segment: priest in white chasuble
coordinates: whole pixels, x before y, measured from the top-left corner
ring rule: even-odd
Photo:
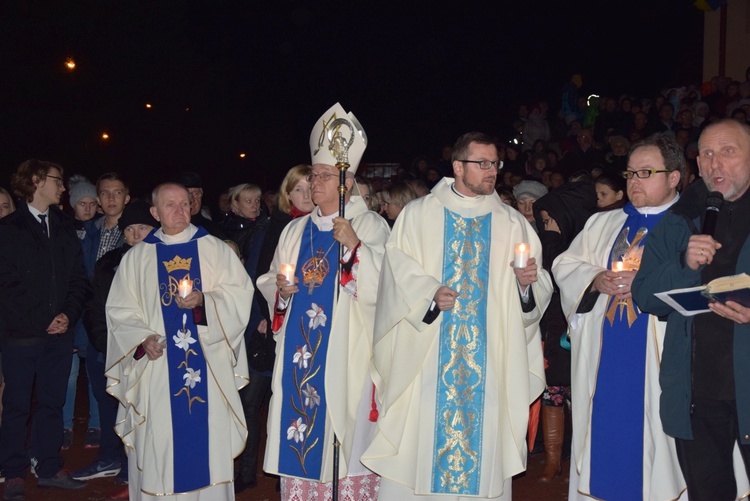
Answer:
[[[368,369],[371,355],[376,296],[384,247],[390,231],[385,219],[368,209],[362,197],[354,193],[354,175],[366,145],[366,137],[358,120],[337,103],[320,118],[310,136],[312,171],[310,179],[312,199],[316,206],[310,214],[293,220],[281,234],[269,272],[259,278],[257,284],[271,308],[272,328],[277,341],[264,463],[264,471],[281,476],[281,499],[285,501],[329,500],[332,495],[334,436],[339,441],[339,501],[369,501],[377,498],[378,477],[360,463],[359,458],[372,435],[377,415],[374,387]],[[340,217],[340,172],[332,152],[342,145],[348,147],[349,169],[345,173],[344,217]]]
[[[666,323],[642,310],[632,296],[631,285],[640,267],[644,250],[649,244],[649,236],[679,198],[677,188],[686,166],[683,151],[670,134],[658,133],[636,143],[630,148],[626,170],[621,173],[627,180],[628,202],[623,208],[594,214],[568,248],[554,260],[552,270],[560,291],[562,308],[568,319],[571,348],[572,443],[569,489],[569,499],[580,501],[592,499],[661,501],[686,499],[685,485],[676,455],[674,439],[665,434],[659,416],[659,375]]]
[[[541,266],[542,247],[532,227],[518,211],[502,203],[494,188],[500,163],[495,142],[483,133],[466,133],[455,144],[452,161],[455,177],[441,180],[428,195],[407,204],[397,219],[386,247],[377,305],[372,373],[382,407],[373,441],[362,457],[363,464],[381,476],[381,499],[457,500],[481,498],[510,500],[512,477],[526,469],[526,435],[530,404],[544,391],[545,383],[539,323],[553,290],[549,274]]]
[[[253,295],[253,284],[235,253],[227,244],[190,223],[188,190],[179,184],[166,183],[154,189],[152,213],[162,226],[124,255],[113,281],[107,301],[108,348],[106,361],[107,391],[120,401],[115,430],[125,444],[128,457],[130,499],[201,500],[234,499],[233,478],[233,460],[244,448],[247,432],[238,391],[249,379],[244,337]]]

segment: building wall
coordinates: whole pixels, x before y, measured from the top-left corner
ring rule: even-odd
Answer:
[[[750,0],[727,0],[722,8],[712,11],[706,12],[704,16],[704,43],[703,66],[703,78],[704,82],[710,81],[712,77],[719,75],[720,65],[720,31],[721,9],[727,9],[726,49],[725,60],[725,76],[741,81],[745,81],[745,70],[750,64]]]

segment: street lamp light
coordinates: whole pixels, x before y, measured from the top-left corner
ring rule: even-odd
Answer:
[[[70,71],[72,71],[75,69],[76,65],[76,64],[73,58],[72,57],[68,57],[65,62],[65,64],[66,68]]]

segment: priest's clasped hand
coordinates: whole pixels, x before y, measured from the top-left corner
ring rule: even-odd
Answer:
[[[175,301],[178,307],[184,309],[192,309],[199,306],[203,305],[203,295],[199,290],[194,290],[184,298],[179,296],[175,296]]]
[[[614,271],[608,270],[604,270],[596,275],[592,285],[592,289],[601,293],[609,295],[619,295],[618,299],[626,299],[631,297],[631,285],[636,274],[635,270]]]

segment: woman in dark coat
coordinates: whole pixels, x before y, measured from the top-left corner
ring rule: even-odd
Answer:
[[[90,341],[96,352],[86,355],[102,357],[102,366],[107,350],[107,338],[108,332],[105,307],[109,292],[116,272],[125,253],[133,246],[141,242],[152,231],[160,226],[150,213],[150,204],[141,200],[136,200],[126,205],[118,223],[125,241],[122,245],[106,253],[96,262],[92,280],[93,294],[84,313],[83,322]],[[99,452],[94,462],[73,474],[85,476],[101,471],[102,466],[117,463],[121,469],[117,477],[122,481],[127,481],[128,476],[126,460],[121,439],[114,433],[118,401],[106,392],[106,379],[103,374],[89,373],[93,390],[96,397],[102,428]],[[112,498],[117,499],[127,499],[127,484]]]
[[[571,368],[569,345],[565,348],[561,344],[565,344],[567,328],[566,317],[561,307],[559,290],[553,278],[554,291],[550,303],[545,312],[540,323],[544,345],[546,388],[542,396],[542,427],[546,458],[545,468],[539,478],[540,482],[549,482],[560,473],[565,426],[564,411],[570,402]],[[567,248],[575,237],[583,228],[588,218],[597,211],[597,199],[594,185],[588,181],[567,183],[536,200],[533,208],[542,248],[544,269],[552,276],[551,269],[554,259]]]

